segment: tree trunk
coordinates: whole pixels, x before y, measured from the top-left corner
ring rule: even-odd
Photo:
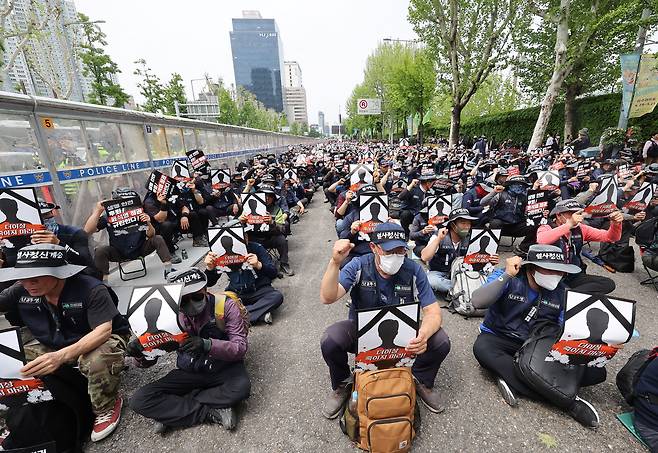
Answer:
[[[460,125],[461,119],[461,108],[457,106],[453,106],[451,117],[451,122],[449,142],[449,146],[452,148],[456,148],[458,144],[459,140]]]
[[[578,93],[578,87],[574,84],[566,84],[565,89],[564,121],[564,129],[561,143],[566,143],[566,137],[570,136],[573,138],[575,135],[575,100]]]
[[[420,112],[420,119],[418,129],[418,142],[421,146],[423,143],[423,110],[421,107]]]
[[[540,106],[540,111],[528,149],[534,149],[540,147],[543,141],[556,99],[562,86],[563,82],[570,70],[567,61],[567,56],[569,36],[569,12],[570,0],[560,0],[560,18],[557,29],[557,33],[555,49],[555,60],[553,73],[545,94]]]

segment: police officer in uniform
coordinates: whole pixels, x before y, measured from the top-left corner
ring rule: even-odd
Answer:
[[[81,273],[85,266],[68,264],[65,259],[67,251],[64,247],[52,244],[38,244],[24,247],[18,251],[15,268],[0,269],[0,281],[15,280],[19,282],[0,293],[0,313],[14,309],[19,314],[21,325],[26,325],[38,343],[25,346],[25,353],[29,363],[20,371],[26,376],[41,376],[53,373],[63,364],[76,362],[80,372],[87,378],[89,395],[96,418],[91,437],[92,441],[99,441],[112,433],[118,424],[123,402],[118,394],[126,344],[130,334],[128,323],[118,312],[116,295],[99,280]]]
[[[505,269],[498,270],[491,274],[486,284],[474,292],[471,301],[474,307],[481,309],[488,308],[485,318],[480,327],[480,334],[473,345],[473,352],[480,365],[491,372],[495,376],[498,388],[505,401],[514,408],[518,405],[515,393],[534,400],[543,400],[539,393],[518,376],[514,362],[515,355],[533,331],[534,327],[546,321],[561,325],[566,287],[562,281],[565,274],[576,274],[581,271],[578,266],[565,263],[564,254],[558,246],[534,244],[530,246],[526,261],[517,256],[507,259]],[[571,406],[564,409],[575,419],[587,427],[597,427],[599,422],[598,414],[591,404],[577,396]],[[579,385],[584,386],[593,385],[604,381],[606,377],[605,368],[587,368]]]
[[[328,366],[333,390],[327,399],[323,412],[324,416],[331,419],[336,417],[349,394],[350,369],[348,363],[348,352],[356,353],[357,339],[356,310],[406,303],[419,302],[424,313],[418,336],[406,346],[408,352],[418,354],[412,370],[417,382],[417,393],[430,411],[437,413],[443,411],[440,395],[433,388],[435,377],[442,362],[450,351],[450,342],[448,336],[442,328],[441,311],[421,265],[406,257],[407,247],[404,230],[400,225],[388,222],[377,225],[371,236],[370,246],[372,253],[356,257],[340,270],[341,264],[348,256],[353,246],[348,240],[339,240],[334,244],[333,253],[321,283],[321,299],[324,304],[334,303],[350,291],[352,301],[348,320],[337,322],[326,329],[321,341],[322,354]]]

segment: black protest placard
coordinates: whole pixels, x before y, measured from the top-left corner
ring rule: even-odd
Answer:
[[[590,172],[592,168],[592,162],[587,160],[586,160],[579,162],[576,171],[576,176],[579,178],[583,178],[590,175]]]
[[[0,189],[0,238],[3,242],[5,247],[18,249],[30,243],[29,235],[44,229],[35,189],[31,188],[17,188],[15,189]]]
[[[56,441],[52,441],[28,447],[17,448],[7,449],[3,450],[4,453],[57,453],[56,445],[57,447]]]
[[[190,170],[187,164],[187,161],[180,160],[176,160],[172,165],[170,174],[172,178],[179,182],[186,182],[191,180]]]
[[[380,223],[387,222],[389,217],[388,208],[388,196],[384,193],[366,193],[360,195],[358,200],[359,204],[360,238],[367,241],[369,240],[369,234],[373,232],[376,226]]]
[[[638,191],[629,201],[624,204],[624,210],[635,213],[646,210],[649,204],[654,197],[656,193],[656,185],[648,182],[644,182]]]
[[[393,193],[399,193],[406,189],[407,188],[407,184],[404,180],[400,179],[394,182],[393,181],[390,192]]]
[[[440,195],[438,196],[429,196],[427,204],[428,206],[428,224],[433,225],[439,225],[445,222],[453,208],[453,195]]]
[[[144,212],[141,200],[137,195],[136,197],[107,200],[102,203],[106,210],[108,224],[112,227],[111,232],[115,237],[139,231],[147,231],[147,225],[139,219]]]
[[[186,155],[193,170],[193,171],[198,172],[204,174],[208,174],[210,170],[210,166],[205,155],[203,151],[198,149],[194,149],[186,152]]]
[[[241,224],[235,226],[227,227],[221,226],[208,228],[210,250],[218,256],[215,261],[215,265],[223,269],[230,269],[231,266],[242,265],[246,260],[247,251],[244,228]]]
[[[501,235],[501,230],[485,228],[481,229],[477,228],[472,228],[470,236],[469,245],[464,259],[464,263],[470,265],[473,270],[481,271],[490,266],[490,260],[491,256],[496,255]]]
[[[614,175],[608,175],[600,179],[600,183],[598,191],[595,197],[590,202],[584,211],[594,217],[605,217],[617,210],[618,190],[618,186],[617,177]]]
[[[187,336],[182,330],[178,322],[178,315],[183,284],[167,284],[151,286],[134,287],[128,305],[126,316],[132,330],[144,349],[144,354],[147,358],[151,359],[177,349],[179,345]]]
[[[230,170],[226,169],[216,169],[211,171],[211,180],[212,188],[216,190],[226,189],[224,188],[230,187],[231,183],[231,175]]]
[[[454,180],[460,178],[461,175],[463,171],[463,163],[461,162],[453,162],[449,165],[448,170],[448,176],[449,178]]]
[[[296,170],[294,169],[286,169],[283,175],[283,179],[285,179],[297,181],[298,179],[298,175]]]
[[[247,224],[251,227],[247,230],[267,231],[270,229],[266,218],[268,215],[266,201],[266,194],[262,192],[253,192],[251,193],[241,193],[241,200],[243,209],[243,213],[247,218]]]
[[[632,170],[631,166],[627,163],[623,163],[618,166],[617,171],[618,178],[622,180],[626,180],[629,179],[632,175],[633,170]]]
[[[158,195],[164,195],[168,199],[179,192],[176,180],[156,170],[149,175],[147,183],[147,190]]]
[[[538,176],[539,186],[541,190],[551,191],[559,188],[560,184],[560,177],[558,172],[554,170],[550,170],[546,171],[542,171],[538,172]]]
[[[550,350],[546,361],[555,361],[565,364],[586,364],[590,367],[602,367],[617,353],[618,348],[612,346],[627,343],[633,336],[636,310],[635,301],[601,294],[590,294],[569,290],[566,296],[563,330],[559,339]]]
[[[14,327],[0,330],[0,407],[8,408],[21,406],[30,403],[37,403],[52,400],[52,396],[40,379],[31,377],[24,378],[20,372],[26,363],[25,354],[19,328]]]
[[[358,190],[362,186],[368,184],[372,184],[374,179],[373,176],[374,169],[372,164],[350,164],[350,171],[349,175],[350,183],[350,190],[354,191]]]
[[[528,220],[529,220],[535,224],[538,224],[544,216],[544,211],[548,209],[549,201],[548,192],[543,190],[529,190],[527,196],[526,215]]]
[[[358,335],[357,344],[357,354],[355,360],[356,368],[364,371],[375,370],[397,367],[412,367],[416,356],[405,349],[411,340],[417,337],[419,325],[420,305],[416,303],[408,304],[380,307],[373,309],[357,310]]]

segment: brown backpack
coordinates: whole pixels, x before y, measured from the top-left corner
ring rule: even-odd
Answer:
[[[417,429],[420,418],[417,406],[415,385],[410,368],[393,368],[384,370],[356,372],[353,392],[345,408],[341,422],[341,428],[359,448],[374,453],[393,453],[409,451]]]

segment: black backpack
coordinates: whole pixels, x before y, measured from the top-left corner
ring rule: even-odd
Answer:
[[[618,272],[625,273],[632,273],[634,270],[635,260],[635,256],[633,247],[628,245],[624,246],[616,244],[604,244],[601,244],[601,246],[598,257],[602,259],[607,264]]]
[[[635,391],[636,386],[641,375],[651,361],[658,356],[658,346],[652,350],[646,349],[639,350],[632,355],[624,366],[619,372],[616,377],[616,384],[622,395],[628,404],[632,406],[637,395]]]

